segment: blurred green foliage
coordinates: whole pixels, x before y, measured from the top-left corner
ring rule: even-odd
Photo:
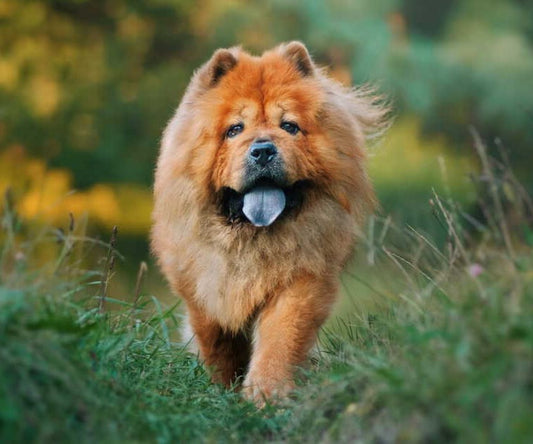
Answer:
[[[496,149],[493,138],[501,138],[519,178],[532,190],[533,134],[533,5],[525,0],[313,0],[235,0],[222,2],[214,0],[98,0],[47,0],[33,1],[3,0],[0,4],[0,164],[0,192],[11,185],[25,217],[41,217],[54,224],[66,223],[69,211],[78,219],[88,214],[90,233],[107,232],[116,224],[120,229],[120,248],[131,261],[132,269],[148,255],[147,236],[151,204],[150,187],[162,129],[177,105],[193,71],[218,48],[239,44],[256,54],[285,40],[303,40],[318,63],[327,66],[332,76],[345,83],[371,83],[392,100],[396,122],[370,162],[370,169],[384,213],[433,235],[442,234],[428,203],[434,189],[469,205],[472,188],[467,173],[476,168],[468,128],[473,125],[489,142],[488,147]],[[78,192],[63,198],[74,187]]]
[[[512,158],[520,165],[532,160],[533,76],[533,5],[522,0],[377,0],[245,1],[181,0],[123,1],[53,0],[29,1],[4,0],[0,6],[0,149],[18,143],[53,165],[72,170],[76,186],[83,188],[99,182],[135,182],[149,185],[161,130],[173,111],[192,72],[217,47],[239,44],[258,52],[286,39],[304,40],[319,63],[331,66],[332,71],[346,69],[355,83],[376,82],[393,100],[397,111],[421,115],[425,132],[443,134],[453,141],[465,141],[467,126],[473,124],[488,138],[499,136],[512,151]]]
[[[186,82],[195,59],[191,63],[191,43],[194,39],[191,23],[193,1],[171,2],[153,2],[55,1],[25,2],[9,1],[2,4],[0,89],[2,132],[1,145],[21,144],[32,153],[45,158],[54,166],[66,167],[73,172],[76,186],[85,187],[98,182],[139,182],[149,184],[159,134],[173,107],[177,104],[179,91]]]

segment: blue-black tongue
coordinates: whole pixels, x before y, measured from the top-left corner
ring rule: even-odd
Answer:
[[[260,227],[269,226],[280,216],[284,209],[286,204],[286,199],[285,194],[282,189],[270,186],[260,186],[251,190],[244,195],[243,202],[243,213],[254,226]]]

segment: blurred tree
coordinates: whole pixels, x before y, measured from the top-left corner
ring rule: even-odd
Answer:
[[[99,182],[136,182],[149,185],[161,130],[173,111],[192,72],[217,47],[239,44],[257,52],[289,39],[304,40],[319,63],[328,65],[339,81],[375,82],[394,99],[397,112],[421,115],[426,133],[445,134],[461,149],[467,137],[467,125],[474,124],[487,138],[500,137],[510,149],[519,168],[533,162],[533,87],[533,7],[529,0],[361,0],[354,2],[343,0],[233,0],[227,3],[214,0],[101,0],[51,0],[31,1],[3,0],[0,4],[0,148],[21,144],[33,154],[48,160],[51,165],[71,169],[77,187],[86,187]]]
[[[0,143],[5,146],[17,143],[27,147],[31,153],[48,159],[52,166],[66,167],[73,171],[77,187],[86,187],[97,182],[133,181],[149,184],[160,131],[178,102],[180,93],[198,57],[190,43],[195,39],[191,28],[194,0],[141,2],[131,1],[75,1],[49,0],[37,2],[5,1],[0,8],[0,112],[2,127]]]
[[[474,125],[488,139],[500,138],[512,152],[511,157],[533,187],[527,165],[533,163],[533,87],[533,50],[531,37],[533,8],[530,2],[516,0],[365,0],[356,2],[312,0],[305,3],[297,0],[275,0],[268,2],[229,2],[223,12],[219,10],[212,20],[216,23],[223,22],[224,42],[251,41],[254,48],[263,49],[278,41],[300,39],[308,43],[316,59],[338,72],[339,66],[347,66],[355,83],[377,82],[381,89],[393,98],[397,112],[421,115],[426,133],[445,134],[458,149],[462,150],[468,137],[468,125]],[[213,34],[213,38],[220,39],[220,34]]]
[[[402,0],[401,8],[408,26],[413,32],[424,36],[433,38],[441,36],[449,18],[449,15],[456,6],[458,0],[450,0],[446,1],[440,0]]]

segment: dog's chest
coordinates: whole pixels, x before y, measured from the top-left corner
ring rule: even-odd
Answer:
[[[216,251],[204,254],[197,262],[198,271],[196,283],[196,300],[212,318],[216,319],[222,326],[232,330],[237,330],[241,328],[252,314],[263,302],[269,293],[285,279],[284,275],[276,272],[277,267],[268,266],[265,262],[262,266],[256,267],[252,266],[253,262],[239,261],[233,264]]]

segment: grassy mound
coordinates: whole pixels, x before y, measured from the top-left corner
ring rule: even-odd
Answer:
[[[477,183],[479,189],[478,218],[467,214],[452,200],[435,195],[431,201],[435,217],[446,234],[447,242],[439,246],[413,228],[395,228],[388,217],[371,223],[362,251],[367,257],[343,277],[346,296],[340,307],[347,307],[350,296],[356,307],[337,315],[322,332],[320,350],[302,376],[300,386],[292,398],[281,405],[258,410],[235,393],[212,384],[200,363],[173,339],[180,317],[174,307],[165,307],[154,297],[141,292],[142,271],[134,295],[114,300],[108,289],[115,258],[114,237],[108,245],[84,238],[82,224],[71,223],[64,231],[32,228],[18,219],[8,195],[2,213],[0,272],[0,442],[109,442],[234,441],[449,442],[530,442],[533,438],[533,233],[531,223],[533,206],[506,166],[487,157],[480,141],[476,141],[483,169]],[[101,250],[102,262],[87,267],[86,249]]]

